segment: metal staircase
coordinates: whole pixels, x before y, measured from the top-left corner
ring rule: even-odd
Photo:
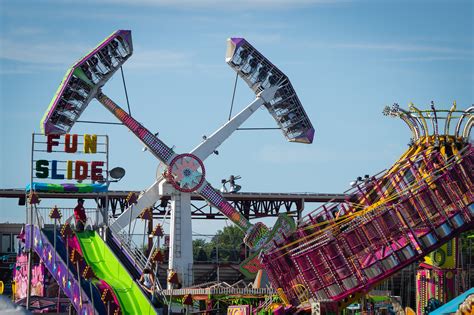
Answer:
[[[135,243],[132,238],[132,236],[128,234],[125,230],[120,230],[115,226],[111,225],[110,228],[111,235],[115,240],[117,245],[125,252],[127,257],[132,264],[141,272],[146,267],[147,263],[147,258],[144,254]]]
[[[117,231],[118,230],[117,226],[111,225],[109,230],[108,230],[106,243],[116,254],[119,253],[117,256],[128,270],[132,276],[138,278],[142,274],[144,269],[149,265],[149,261],[133,240],[131,236],[123,230]],[[159,280],[156,278],[155,285],[155,291],[164,301],[163,289]]]

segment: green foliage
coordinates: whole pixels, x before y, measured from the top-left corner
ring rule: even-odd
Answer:
[[[460,244],[462,252],[467,255],[468,254],[472,254],[470,253],[474,252],[474,229],[472,229],[461,234],[460,239]]]
[[[234,226],[226,226],[223,230],[219,230],[213,238],[212,241],[213,243],[217,243],[225,246],[230,248],[234,248],[238,249],[243,242],[244,234],[238,227]]]
[[[470,229],[472,230],[469,230],[461,234],[461,237],[465,238],[472,239],[474,238],[474,229]]]
[[[197,239],[193,240],[193,255],[194,261],[199,262],[204,262],[208,261],[208,256],[209,248],[210,244],[208,243],[203,239]]]
[[[233,262],[240,262],[240,255],[243,244],[244,233],[238,228],[234,226],[228,226],[223,229],[218,231],[209,243],[204,239],[199,239],[193,240],[193,256],[195,261],[208,262],[216,262],[218,261],[222,263]]]

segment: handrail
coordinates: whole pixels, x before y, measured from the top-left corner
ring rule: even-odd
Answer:
[[[125,233],[123,229],[119,230],[119,228],[112,225],[110,228],[114,236],[118,240],[120,248],[123,250],[133,259],[132,263],[141,271],[143,271],[147,265],[148,261],[146,257],[143,253],[138,247],[133,240],[131,236]],[[155,279],[155,283],[154,292],[162,297],[165,302],[165,297],[163,294],[163,289],[161,286],[160,282]]]

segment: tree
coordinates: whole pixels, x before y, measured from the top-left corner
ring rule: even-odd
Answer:
[[[244,234],[238,227],[234,226],[226,226],[223,230],[219,230],[214,237],[213,237],[211,242],[217,244],[221,244],[228,248],[237,249],[239,249],[245,235]]]
[[[196,239],[194,240],[193,241],[193,259],[196,261],[207,261],[208,256],[206,252],[207,252],[207,248],[209,247],[209,243],[208,243],[203,239]]]
[[[219,247],[219,261],[229,262],[238,260],[236,258],[237,254],[240,250],[243,242],[244,234],[238,227],[234,226],[226,226],[223,230],[219,230],[216,234],[211,241],[212,248]]]
[[[208,242],[204,239],[197,239],[193,240],[193,259],[197,262],[206,262],[210,261],[217,262],[238,262],[240,259],[243,243],[244,234],[240,229],[235,226],[227,226],[217,232],[215,236]]]
[[[206,262],[208,261],[208,257],[204,248],[200,248],[197,255],[196,261],[202,262]]]

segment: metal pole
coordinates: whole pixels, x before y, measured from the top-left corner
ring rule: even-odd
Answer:
[[[106,137],[106,157],[107,169],[106,178],[107,186],[108,188],[110,183],[109,180],[109,139],[107,134]],[[105,226],[108,226],[108,217],[109,201],[109,197],[108,190],[107,188],[106,195],[105,209],[106,210],[102,209],[103,213]],[[103,236],[105,240],[105,229],[104,231],[104,235]]]
[[[33,219],[33,207],[30,203],[30,211],[29,220],[27,220],[27,225],[29,222],[30,232],[30,247],[28,253],[28,273],[27,275],[28,279],[27,290],[26,309],[28,310],[30,306],[31,294],[32,267],[33,251],[33,235],[34,231],[33,224],[34,220]],[[30,184],[30,194],[34,193],[33,192],[33,164],[34,158],[33,153],[34,155],[35,134],[32,133],[31,156]],[[28,199],[26,195],[26,200],[27,208],[28,210]]]
[[[77,272],[77,276],[78,280],[77,278],[79,289],[79,296],[80,300],[79,298],[80,303],[79,303],[82,307],[82,296],[81,283],[80,279],[79,260],[76,261]],[[93,297],[94,296],[91,296],[91,300]]]
[[[28,272],[27,276],[28,280],[27,288],[27,292],[26,309],[28,310],[30,306],[31,292],[32,271],[33,250],[33,246],[34,246],[33,242],[33,238],[34,228],[32,224],[29,225],[30,231],[30,248],[28,254]],[[32,207],[31,208],[30,206],[31,210],[30,216],[34,215],[33,214]]]
[[[54,249],[54,267],[56,264],[56,235],[57,231],[56,230],[57,224],[57,220],[55,217],[54,222],[54,231],[53,229],[54,237],[53,245]]]
[[[90,291],[91,300],[93,309],[95,310],[94,299],[92,287],[92,277],[89,281]]]
[[[128,228],[128,236],[130,237],[131,232],[131,228],[132,216],[134,204],[131,204],[130,209],[130,214]]]
[[[148,227],[147,226],[147,222],[144,222],[144,231],[142,245],[143,250],[145,247],[145,242],[147,234],[146,232]]]
[[[60,299],[61,289],[58,284],[58,289],[57,304],[57,312],[55,313],[59,314],[60,306]]]
[[[66,260],[67,268],[67,279],[69,282],[69,247],[68,245],[69,237],[70,236],[66,235],[66,248],[67,256]]]
[[[170,298],[168,306],[168,314],[172,314],[172,302],[173,288],[174,284],[170,284]]]
[[[217,264],[217,280],[218,284],[220,282],[220,278],[219,273],[220,273],[219,262],[219,239],[216,235],[216,248]]]
[[[99,213],[100,213],[102,217],[102,223],[105,223],[104,206],[102,202],[103,199],[100,198],[101,193],[97,193],[97,198],[96,196],[95,200],[97,207],[95,213],[95,222],[95,228],[93,223],[92,223],[94,231],[96,228],[99,232],[101,237],[105,240],[105,234],[103,234],[103,230],[101,228],[99,231],[100,221]],[[107,189],[109,184],[107,178],[106,181]]]
[[[148,246],[147,244],[148,249],[147,256],[149,256],[153,251],[154,242],[153,237],[150,237],[153,231],[153,214],[150,219],[149,221],[148,219],[148,228],[147,232],[148,242]]]
[[[154,280],[155,284],[154,282],[153,292],[155,292],[157,289],[157,285],[159,280],[158,279],[158,262],[155,262],[155,269],[154,276]]]

